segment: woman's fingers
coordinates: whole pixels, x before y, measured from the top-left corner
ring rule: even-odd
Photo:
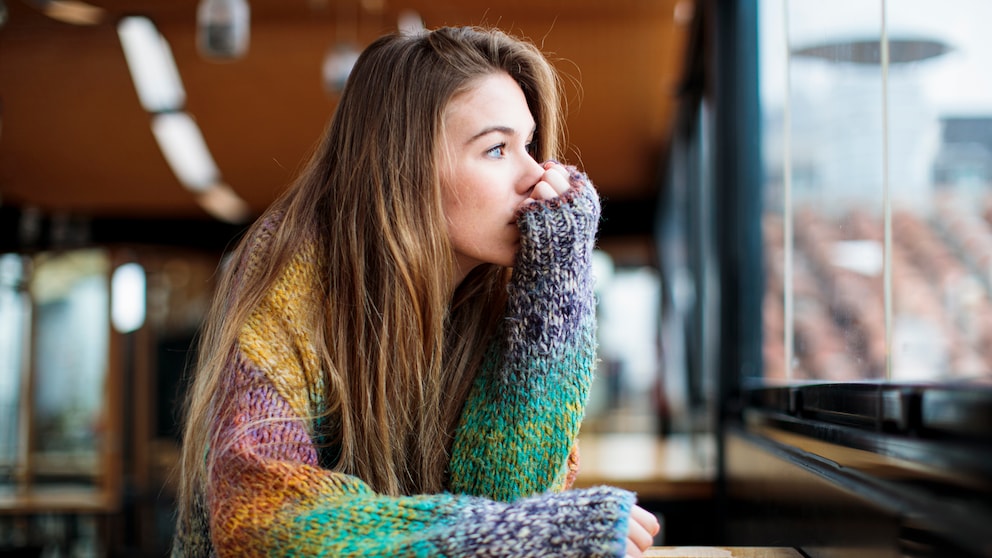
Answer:
[[[635,505],[632,509],[628,526],[627,543],[627,548],[626,552],[629,556],[638,557],[642,555],[643,551],[650,547],[653,543],[653,539],[660,529],[660,525],[654,515],[640,507]]]
[[[660,532],[660,525],[656,516],[655,515],[639,506],[635,505],[632,509],[631,516],[634,520],[645,528],[652,538]]]
[[[539,180],[531,190],[528,198],[524,200],[521,206],[525,206],[537,201],[548,200],[555,198],[566,192],[571,186],[571,180],[569,170],[559,163],[553,161],[549,161],[542,164],[545,171]]]
[[[650,547],[653,541],[653,537],[644,526],[634,521],[632,516],[628,532],[627,539],[628,553],[639,555],[644,550]]]
[[[566,192],[570,188],[569,174],[566,168],[558,163],[550,161],[542,165],[545,169],[544,173],[531,191],[530,199],[535,200],[547,200],[552,199]]]
[[[531,192],[531,199],[538,200],[547,200],[558,196],[559,192],[550,184],[543,180],[536,184],[534,188]]]
[[[567,191],[570,186],[568,170],[561,164],[553,161],[549,161],[541,165],[545,168],[545,172],[541,180],[548,183],[555,191],[559,195]]]

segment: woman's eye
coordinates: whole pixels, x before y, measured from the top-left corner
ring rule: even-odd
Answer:
[[[504,157],[506,145],[504,144],[500,144],[493,147],[486,152],[486,156],[494,158],[500,158]]]

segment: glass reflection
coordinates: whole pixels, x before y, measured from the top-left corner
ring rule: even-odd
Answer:
[[[992,380],[992,279],[992,79],[984,69],[992,62],[992,39],[981,25],[992,17],[992,4],[978,0],[956,0],[948,2],[848,0],[826,4],[809,0],[762,1],[761,6],[761,98],[764,126],[766,285],[764,309],[766,379],[770,381],[843,381],[883,379],[905,381]]]

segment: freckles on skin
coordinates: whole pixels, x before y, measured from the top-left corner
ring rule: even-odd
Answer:
[[[472,246],[478,251],[484,251],[489,243],[485,241],[490,236],[487,229],[478,221],[467,222],[461,221],[454,221],[446,215],[446,221],[449,231],[454,231],[457,236],[464,239],[461,243],[463,247]],[[470,213],[485,213],[487,210],[486,206],[472,199],[467,200],[459,199],[452,200],[452,206],[457,212]],[[516,215],[505,225],[513,230],[515,234],[519,235],[516,222]]]
[[[444,187],[442,191],[442,197],[444,208],[444,217],[449,234],[462,240],[461,244],[466,244],[481,252],[485,250],[488,243],[484,240],[490,237],[482,219],[462,219],[458,216],[473,215],[485,215],[493,212],[492,204],[487,202],[484,197],[471,195],[466,188]],[[519,243],[519,231],[517,227],[517,211],[513,211],[506,224]],[[458,176],[457,169],[450,161],[450,154],[445,156],[446,164],[444,176],[453,177]]]

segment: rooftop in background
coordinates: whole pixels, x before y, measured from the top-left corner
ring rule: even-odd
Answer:
[[[881,44],[877,37],[875,39],[867,38],[831,41],[795,49],[791,52],[796,56],[819,58],[832,62],[845,62],[858,64],[877,65],[881,63]],[[888,41],[889,45],[889,60],[891,64],[917,62],[943,55],[951,50],[948,45],[937,40],[924,38],[894,38],[890,37]]]

